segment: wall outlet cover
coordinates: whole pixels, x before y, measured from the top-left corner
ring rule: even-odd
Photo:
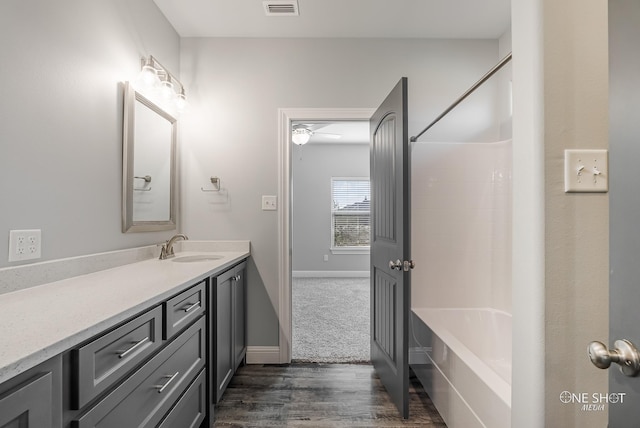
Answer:
[[[9,247],[8,260],[9,262],[36,259],[41,258],[41,229],[32,229],[30,230],[10,230],[9,237]]]

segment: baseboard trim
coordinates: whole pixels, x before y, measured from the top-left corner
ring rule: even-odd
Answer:
[[[370,277],[370,271],[292,271],[292,277],[297,278],[319,277],[324,278],[341,278]]]
[[[280,364],[280,348],[277,346],[247,346],[246,360],[247,364]]]

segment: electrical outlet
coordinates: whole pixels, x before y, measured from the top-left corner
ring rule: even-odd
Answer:
[[[8,261],[20,261],[41,258],[41,229],[33,229],[31,230],[11,230],[9,236],[9,250]]]
[[[608,192],[608,150],[565,150],[565,192]]]

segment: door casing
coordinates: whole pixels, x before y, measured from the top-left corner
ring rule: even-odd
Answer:
[[[292,240],[291,221],[292,216],[291,179],[291,144],[292,121],[331,121],[364,120],[368,121],[375,111],[375,108],[279,108],[278,113],[278,178],[278,188],[277,195],[279,203],[278,216],[278,266],[279,285],[278,308],[279,330],[279,363],[291,363],[292,320],[291,295],[292,268],[291,263]]]

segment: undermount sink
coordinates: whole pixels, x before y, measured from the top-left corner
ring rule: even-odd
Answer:
[[[225,257],[223,255],[211,254],[200,254],[196,255],[179,256],[172,259],[173,262],[184,263],[202,262],[219,260]]]

